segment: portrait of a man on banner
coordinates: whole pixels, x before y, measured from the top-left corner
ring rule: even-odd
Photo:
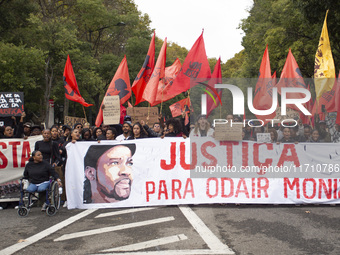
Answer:
[[[84,160],[84,168],[85,179],[84,184],[83,203],[113,203],[125,200],[129,198],[131,191],[131,187],[133,180],[133,160],[132,158],[136,150],[136,144],[116,144],[114,145],[91,145],[86,154]]]

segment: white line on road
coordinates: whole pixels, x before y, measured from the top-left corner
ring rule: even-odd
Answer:
[[[141,208],[138,208],[123,210],[113,212],[103,213],[96,216],[95,218],[107,217],[119,215],[123,214],[132,213],[143,211],[157,209],[157,207],[145,207]]]
[[[202,238],[206,243],[211,250],[223,250],[228,253],[223,253],[226,254],[234,254],[234,252],[226,245],[221,242],[204,223],[189,206],[179,206],[179,208],[187,219]]]
[[[179,234],[181,235],[177,235],[161,238],[160,238],[148,241],[137,243],[129,245],[122,246],[114,248],[101,251],[102,252],[122,251],[136,251],[153,247],[163,245],[172,243],[188,239],[188,237],[183,234]]]
[[[55,241],[60,241],[72,239],[87,236],[104,233],[116,231],[124,229],[138,227],[143,226],[170,221],[175,220],[175,218],[171,216],[172,217],[167,217],[150,220],[132,223],[119,225],[117,226],[101,228],[92,230],[77,232],[69,234],[66,234],[54,240]]]
[[[84,211],[57,224],[41,232],[26,239],[25,238],[25,242],[18,243],[8,247],[0,251],[0,255],[9,255],[14,253],[38,241],[59,230],[69,225],[82,218],[87,216],[92,213],[96,211],[98,209],[90,209],[85,211]]]
[[[134,252],[128,252],[120,253],[122,252],[112,253],[100,253],[90,254],[93,255],[119,255],[117,254],[123,255],[121,254],[128,255],[176,255],[212,255],[231,254],[226,252],[226,250],[216,250],[202,249],[198,249],[196,250],[172,250],[154,251]]]

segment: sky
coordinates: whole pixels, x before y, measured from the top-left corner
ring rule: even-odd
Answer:
[[[138,10],[149,15],[151,22],[151,28],[156,30],[156,36],[164,40],[167,37],[168,42],[173,42],[190,50],[192,46],[204,29],[203,37],[208,58],[217,58],[221,57],[222,62],[225,62],[243,49],[241,41],[244,34],[242,30],[238,28],[241,21],[249,15],[248,11],[253,4],[253,0],[134,0],[138,8]]]

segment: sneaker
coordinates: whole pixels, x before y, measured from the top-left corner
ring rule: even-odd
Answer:
[[[63,205],[64,208],[67,207],[67,201],[65,201]]]
[[[3,210],[3,207],[0,206],[0,210]]]
[[[47,205],[45,202],[42,207],[41,211],[46,211]]]

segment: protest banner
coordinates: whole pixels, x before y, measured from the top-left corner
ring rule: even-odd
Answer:
[[[30,153],[34,150],[35,142],[44,139],[41,135],[37,136],[32,136],[25,140],[23,139],[1,139],[0,142],[0,184],[19,178],[23,176],[24,168],[30,156]]]
[[[158,107],[128,107],[127,110],[127,115],[130,115],[132,119],[132,123],[139,122],[142,120],[144,120],[146,124],[151,125],[152,125],[157,122],[159,122],[158,115]],[[149,115],[149,119],[147,122],[147,118]]]
[[[100,142],[67,144],[68,159],[66,169],[66,185],[69,209],[78,208],[84,209],[95,208],[113,208],[164,205],[217,203],[250,203],[273,204],[325,203],[340,203],[340,158],[336,155],[338,144],[313,144],[309,143],[293,144],[262,144],[254,142],[233,142],[217,141],[212,138],[206,138],[197,140],[178,138],[154,138],[129,141],[122,143],[107,141]],[[118,162],[110,167],[110,176],[106,175],[104,170],[108,164],[107,160],[125,155],[124,162]],[[114,172],[120,170],[120,175]]]
[[[86,119],[84,118],[77,117],[65,116],[64,119],[64,124],[69,126],[72,127],[73,127],[75,123],[81,123],[83,126],[86,122]]]
[[[106,125],[110,125],[119,124],[120,120],[120,100],[119,95],[115,95],[113,96],[105,96],[103,100],[103,107],[102,105],[103,113],[103,123]]]
[[[227,123],[226,124],[222,124],[216,123],[215,126],[215,134],[214,136],[217,141],[238,141],[242,140],[242,125],[236,124],[231,125]]]
[[[22,92],[0,92],[0,116],[21,116],[24,111],[24,93]]]

